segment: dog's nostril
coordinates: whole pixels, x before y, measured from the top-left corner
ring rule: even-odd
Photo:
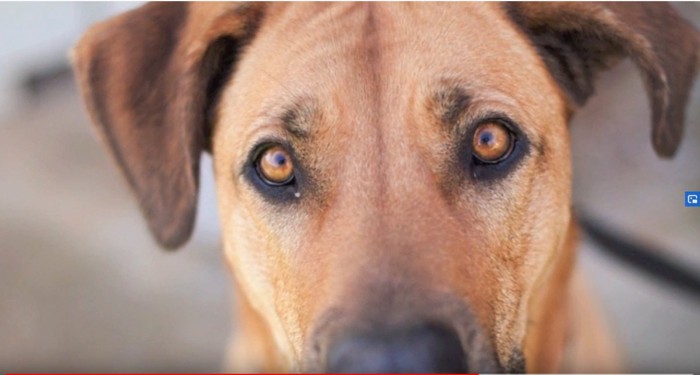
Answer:
[[[327,358],[327,372],[334,373],[462,373],[467,372],[467,367],[465,355],[456,332],[439,325],[427,324],[383,332],[374,332],[370,334],[350,336],[340,339],[330,348]]]

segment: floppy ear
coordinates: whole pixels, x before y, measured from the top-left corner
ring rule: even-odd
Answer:
[[[664,157],[672,157],[676,151],[682,137],[685,107],[700,61],[700,37],[697,31],[677,14],[668,3],[582,3],[513,3],[506,5],[506,10],[516,24],[520,26],[536,46],[553,75],[574,103],[582,105],[593,92],[593,80],[598,72],[611,66],[622,57],[630,57],[642,74],[652,110],[652,143],[657,153]]]
[[[199,161],[202,151],[207,149],[211,124],[210,115],[218,90],[228,77],[239,50],[251,37],[261,18],[263,5],[221,4],[151,3],[93,26],[82,38],[74,49],[72,58],[79,86],[92,120],[136,195],[151,230],[160,244],[167,248],[175,248],[187,241],[193,229],[198,189]]]

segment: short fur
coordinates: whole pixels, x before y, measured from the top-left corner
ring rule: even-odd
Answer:
[[[343,335],[429,319],[456,329],[471,372],[520,371],[619,371],[614,345],[575,266],[576,224],[571,211],[571,172],[567,126],[572,111],[592,94],[595,75],[621,58],[630,57],[643,75],[652,109],[652,142],[659,156],[673,156],[682,136],[684,110],[699,62],[700,36],[667,3],[518,3],[503,5],[492,3],[403,3],[187,4],[152,3],[92,27],[74,49],[75,71],[91,117],[138,199],[155,238],[166,248],[176,248],[187,240],[193,228],[200,153],[213,152],[225,255],[234,275],[241,323],[234,335],[229,364],[234,371],[323,371],[329,344]],[[464,170],[463,144],[474,120],[494,113],[504,114],[518,123],[528,146],[518,164],[504,178],[487,181]],[[273,138],[291,146],[299,173],[299,195],[283,200],[264,194],[250,181],[250,152],[260,140]]]

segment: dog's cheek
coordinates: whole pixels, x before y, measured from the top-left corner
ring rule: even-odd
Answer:
[[[526,223],[530,239],[530,250],[527,255],[527,272],[523,273],[525,284],[523,297],[519,312],[523,338],[522,346],[529,371],[548,372],[556,370],[560,356],[557,352],[563,346],[564,334],[561,325],[561,317],[567,313],[562,310],[567,296],[567,284],[573,259],[573,247],[571,239],[571,161],[569,149],[569,136],[563,113],[560,118],[551,119],[546,130],[542,148],[534,170],[537,177],[534,181],[530,194],[532,198],[526,215],[530,218]],[[547,315],[549,311],[560,311],[559,315]]]
[[[520,308],[526,275],[524,262],[529,245],[527,235],[519,225],[530,202],[527,193],[527,187],[530,183],[531,163],[526,161],[515,173],[499,183],[486,188],[465,191],[458,204],[459,210],[471,217],[468,221],[470,229],[469,237],[477,239],[476,249],[470,249],[471,253],[479,252],[481,273],[480,278],[491,280],[489,292],[475,291],[480,300],[471,299],[470,303],[489,306],[489,314],[484,321],[489,332],[500,362],[504,366],[509,363],[513,354],[513,348],[519,347],[523,336],[520,327]],[[475,311],[478,315],[483,309],[474,305]],[[465,263],[464,267],[474,266]]]
[[[493,316],[491,326],[492,336],[500,361],[504,366],[517,362],[518,351],[522,351],[527,338],[533,296],[545,276],[552,273],[566,241],[570,217],[570,170],[568,150],[568,136],[562,117],[551,121],[553,129],[543,140],[544,150],[535,150],[517,171],[499,184],[465,195],[462,209],[473,212],[473,226],[492,229],[482,234],[489,258],[487,262],[497,285],[496,292],[491,294],[489,304],[493,305]]]
[[[237,285],[239,293],[236,298],[246,299],[254,311],[258,313],[268,326],[278,353],[293,353],[283,321],[275,312],[278,311],[275,291],[279,284],[279,277],[287,272],[282,265],[283,244],[279,240],[274,228],[269,225],[261,202],[250,188],[246,189],[246,185],[233,166],[237,165],[242,153],[236,152],[243,147],[238,137],[231,137],[224,129],[236,133],[237,129],[233,126],[218,126],[213,139],[213,153],[218,209],[224,255]],[[292,364],[289,357],[284,360]]]
[[[295,268],[296,239],[292,223],[296,221],[283,216],[278,217],[258,207],[260,202],[245,201],[250,197],[239,197],[238,201],[223,205],[228,209],[226,213],[222,212],[223,233],[226,259],[240,287],[242,294],[239,298],[246,298],[254,309],[262,316],[269,326],[273,339],[280,352],[291,356],[301,350],[301,326],[297,312],[301,309],[297,297],[299,288],[296,280],[299,270]],[[290,357],[287,361],[294,364],[294,358]]]

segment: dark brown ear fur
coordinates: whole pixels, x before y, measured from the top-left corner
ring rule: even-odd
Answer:
[[[609,67],[622,57],[630,57],[642,73],[652,109],[652,140],[655,150],[660,156],[671,157],[676,151],[682,138],[685,108],[700,61],[700,34],[667,3],[583,3],[509,3],[505,8],[513,20],[528,36],[539,50],[554,77],[567,93],[574,103],[582,105],[593,92],[593,80],[598,72]]]
[[[219,87],[226,78],[239,49],[252,34],[261,17],[261,5],[219,4],[152,3],[93,26],[82,38],[73,51],[74,66],[81,91],[93,121],[136,195],[151,229],[159,243],[168,249],[178,247],[188,239],[193,229],[198,189],[199,161],[202,151],[207,149],[210,124],[209,113]]]

